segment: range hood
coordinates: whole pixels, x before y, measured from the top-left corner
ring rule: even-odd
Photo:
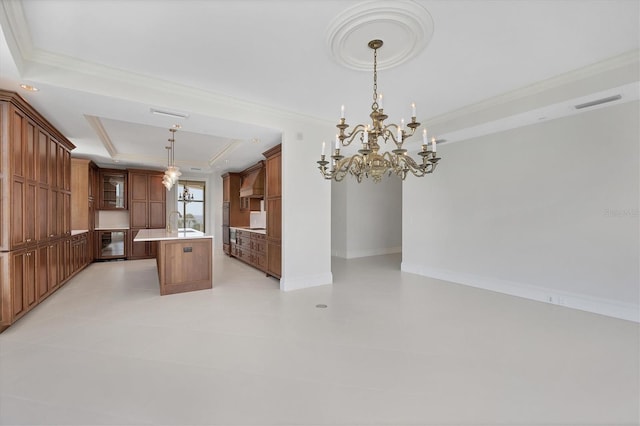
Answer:
[[[262,162],[259,163],[245,171],[246,173],[243,178],[240,190],[240,197],[247,198],[264,198],[264,190],[265,172]]]

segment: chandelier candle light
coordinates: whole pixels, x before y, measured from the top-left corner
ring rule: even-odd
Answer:
[[[361,182],[364,177],[370,177],[378,183],[385,174],[395,174],[404,180],[409,173],[420,178],[434,171],[440,158],[436,157],[436,138],[432,138],[431,147],[428,143],[427,130],[423,130],[423,141],[421,149],[418,153],[422,160],[416,161],[407,154],[407,150],[402,147],[405,140],[413,135],[420,124],[416,119],[416,104],[412,103],[412,114],[411,121],[405,125],[403,118],[399,125],[393,124],[384,125],[384,120],[388,118],[383,109],[383,95],[377,93],[377,51],[383,44],[382,40],[373,40],[368,43],[369,48],[374,49],[374,74],[372,111],[370,115],[372,123],[367,125],[359,124],[349,133],[345,131],[349,126],[345,120],[345,106],[341,106],[341,118],[336,126],[339,130],[335,140],[335,148],[331,156],[331,162],[325,160],[325,142],[322,143],[322,149],[321,158],[318,162],[320,171],[324,178],[330,180],[342,181],[348,173],[356,177],[357,181]],[[357,154],[347,157],[340,154],[340,146],[347,146],[351,144],[357,137],[362,145]],[[380,147],[379,142],[380,138],[386,144],[390,139],[397,147],[390,152],[379,153]]]

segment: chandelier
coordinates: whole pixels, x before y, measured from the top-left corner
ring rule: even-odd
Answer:
[[[336,137],[334,151],[330,161],[325,160],[325,141],[322,145],[321,159],[317,162],[321,173],[325,179],[338,181],[342,181],[347,174],[354,175],[358,182],[362,181],[363,177],[370,177],[378,183],[385,174],[390,175],[395,174],[404,180],[409,173],[421,177],[434,172],[440,158],[436,157],[436,139],[432,137],[431,146],[428,145],[427,130],[423,129],[423,142],[418,155],[423,158],[417,161],[409,156],[403,146],[404,141],[412,136],[420,125],[416,120],[416,105],[412,104],[412,114],[411,121],[405,125],[402,119],[400,124],[384,124],[384,120],[389,117],[383,112],[382,95],[377,93],[377,51],[383,44],[383,40],[372,40],[367,45],[374,51],[373,96],[372,111],[370,115],[372,123],[367,125],[359,124],[349,133],[345,130],[350,126],[345,122],[344,104],[341,109],[341,117],[336,127],[340,130]],[[362,145],[357,154],[346,157],[340,154],[340,145],[347,146],[357,139]],[[395,148],[390,152],[380,152],[379,140],[386,143],[390,140],[395,144]]]
[[[180,193],[178,197],[178,201],[184,202],[186,204],[192,202],[194,199],[194,194],[190,193],[190,192],[186,184],[184,184],[182,193]]]
[[[167,168],[164,174],[162,182],[169,192],[175,183],[176,184],[178,180],[181,175],[179,168],[175,164],[174,148],[175,140],[175,133],[180,126],[179,125],[175,125],[168,130],[172,133],[168,141],[170,142],[170,146],[166,146],[168,159],[167,164],[168,162]]]

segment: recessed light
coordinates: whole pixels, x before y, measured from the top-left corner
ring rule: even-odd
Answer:
[[[31,85],[25,84],[20,84],[20,87],[26,91],[35,92],[39,91],[40,90],[36,87]]]
[[[251,141],[252,143],[256,144],[260,143],[260,139],[256,138],[252,138]]]

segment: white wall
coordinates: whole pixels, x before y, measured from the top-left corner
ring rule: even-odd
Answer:
[[[341,182],[331,182],[331,244],[332,256],[347,258],[347,252],[347,184],[345,180]]]
[[[403,270],[465,284],[637,321],[639,309],[639,152],[639,102],[631,102],[444,146],[440,150],[443,158],[437,171],[426,183],[416,179],[406,180],[403,204]],[[417,226],[425,221],[429,226]]]
[[[339,257],[348,258],[353,258],[401,252],[402,243],[402,181],[394,176],[383,178],[382,182],[376,183],[367,179],[359,183],[353,178],[348,176],[341,182],[332,182],[332,254]]]

